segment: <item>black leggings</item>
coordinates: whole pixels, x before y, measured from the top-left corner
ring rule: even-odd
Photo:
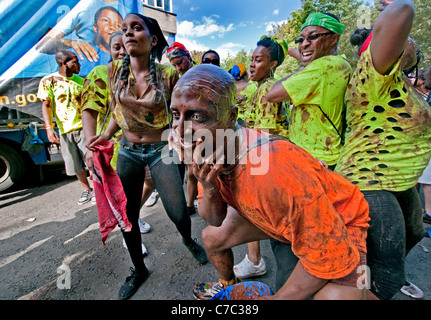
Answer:
[[[383,300],[388,300],[392,298],[404,284],[405,280],[405,257],[410,251],[423,237],[424,233],[422,219],[422,209],[420,199],[416,189],[414,187],[402,192],[376,191],[363,191],[365,198],[368,202],[370,207],[370,226],[368,230],[367,243],[367,263],[370,268],[371,274],[371,291],[379,298]]]
[[[127,141],[126,144],[122,143],[117,162],[117,172],[122,183],[125,194],[127,198],[127,207],[126,205],[127,216],[132,225],[132,232],[122,232],[135,269],[139,272],[144,270],[145,268],[141,246],[142,241],[138,223],[141,206],[141,201],[142,193],[145,177],[145,165],[149,165],[152,179],[162,201],[165,210],[170,218],[174,223],[181,236],[187,241],[191,240],[191,221],[190,217],[187,213],[186,202],[178,165],[174,163],[170,164],[166,164],[161,160],[160,154],[164,144],[144,145],[135,145]]]

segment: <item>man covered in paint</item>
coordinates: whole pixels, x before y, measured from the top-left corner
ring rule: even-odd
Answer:
[[[366,239],[368,224],[368,205],[357,187],[324,167],[321,162],[299,147],[278,136],[271,136],[253,129],[241,128],[236,125],[237,111],[235,104],[236,87],[233,77],[223,69],[208,65],[200,65],[189,70],[179,81],[173,91],[171,107],[173,118],[173,130],[170,143],[181,155],[193,153],[191,166],[195,175],[200,182],[199,213],[209,224],[202,232],[202,240],[209,258],[219,274],[219,281],[200,284],[194,287],[194,294],[197,299],[209,299],[222,289],[236,282],[233,270],[233,254],[231,248],[244,243],[272,238],[292,244],[292,250],[300,260],[284,285],[272,298],[285,299],[305,299],[311,297],[325,299],[368,299],[368,290],[358,287],[362,274],[357,272],[358,267],[365,265]],[[236,143],[229,145],[233,137],[217,140],[220,131],[234,133]],[[208,148],[203,149],[199,147],[202,143],[211,146],[215,153],[202,155]],[[252,170],[263,165],[268,169],[261,172]],[[264,163],[257,164],[257,158],[263,159]],[[204,134],[204,141],[198,138]]]
[[[345,111],[344,95],[352,73],[351,65],[346,61],[344,56],[337,55],[337,48],[339,39],[345,27],[336,16],[324,13],[314,13],[309,15],[306,21],[302,26],[300,35],[297,40],[300,60],[304,70],[278,82],[267,95],[267,99],[272,102],[277,102],[289,99],[293,105],[290,118],[289,131],[289,140],[303,148],[316,157],[324,161],[333,169],[337,163],[342,146],[342,133],[345,128],[343,122]]]

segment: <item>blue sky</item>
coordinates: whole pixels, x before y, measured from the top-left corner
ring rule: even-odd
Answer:
[[[234,54],[242,49],[247,51],[255,49],[257,41],[263,34],[267,34],[271,30],[271,26],[286,20],[290,17],[290,13],[301,7],[300,0],[241,0],[237,1],[233,0],[173,0],[173,10],[177,17],[177,24],[178,28],[176,37],[176,41],[183,43],[188,50],[194,50],[205,51],[209,49],[216,50],[220,55],[222,59],[226,57],[228,53]]]

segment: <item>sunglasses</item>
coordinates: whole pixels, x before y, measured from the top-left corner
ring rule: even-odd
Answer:
[[[327,35],[331,35],[335,33],[331,32],[326,32],[328,33],[324,33],[314,34],[310,35],[304,38],[305,37],[301,37],[295,40],[295,43],[298,44],[298,43],[300,44],[304,42],[304,40],[307,40],[308,42],[313,41],[317,39],[322,36]]]
[[[206,58],[202,60],[202,63],[207,64],[211,64],[219,66],[220,62],[219,59],[214,59]]]

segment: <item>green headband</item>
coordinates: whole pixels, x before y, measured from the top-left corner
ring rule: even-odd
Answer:
[[[326,14],[320,13],[311,13],[307,18],[304,24],[302,25],[301,30],[302,31],[305,27],[310,26],[320,26],[325,28],[332,32],[336,33],[341,35],[345,29],[345,25],[344,25],[339,22],[334,18]]]

